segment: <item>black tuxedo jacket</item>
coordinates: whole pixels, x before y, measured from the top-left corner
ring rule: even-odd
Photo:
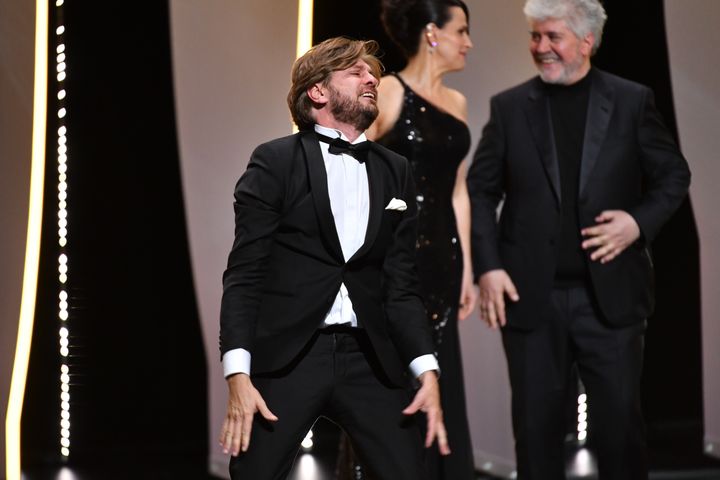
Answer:
[[[244,348],[252,354],[252,373],[271,372],[287,366],[299,353],[322,323],[334,300],[342,281],[346,285],[360,326],[366,330],[378,358],[390,380],[400,386],[409,363],[416,357],[433,352],[431,336],[419,290],[415,261],[417,211],[414,185],[408,163],[404,158],[377,144],[372,144],[366,164],[369,186],[370,209],[365,242],[349,261],[344,260],[329,201],[326,172],[320,147],[314,132],[309,131],[278,139],[259,146],[253,153],[247,170],[238,182],[235,191],[235,239],[223,278],[220,344],[222,353],[235,348]],[[403,211],[385,209],[392,198],[404,200],[408,208]]]
[[[593,68],[579,181],[578,206],[579,226],[583,228],[595,224],[594,218],[603,210],[620,209],[631,214],[641,229],[641,239],[607,264],[587,260],[593,289],[603,315],[609,323],[620,326],[642,321],[651,314],[654,303],[652,262],[647,246],[686,195],[690,178],[688,166],[656,110],[651,89]],[[472,244],[475,275],[494,269],[505,269],[517,287],[520,298],[518,304],[507,303],[508,324],[523,328],[534,328],[541,311],[548,306],[558,255],[557,245],[562,221],[560,177],[548,100],[543,82],[538,77],[492,97],[490,119],[484,128],[468,177],[472,208]],[[501,216],[496,221],[496,207],[504,199]]]

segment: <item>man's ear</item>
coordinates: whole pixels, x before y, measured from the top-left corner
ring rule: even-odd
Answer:
[[[326,89],[321,83],[316,83],[307,90],[307,95],[314,103],[319,104],[324,104],[328,102],[328,98]]]
[[[581,41],[581,52],[584,56],[589,57],[592,55],[592,50],[595,43],[595,38],[592,32],[586,35]]]

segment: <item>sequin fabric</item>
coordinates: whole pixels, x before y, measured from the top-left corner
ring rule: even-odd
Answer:
[[[465,123],[422,98],[406,85],[398,75],[394,74],[401,82],[405,89],[403,105],[400,116],[393,128],[376,141],[409,159],[417,189],[418,220],[417,261],[426,310],[433,330],[436,348],[442,343],[446,328],[457,321],[462,272],[462,254],[452,204],[452,195],[455,183],[457,169],[470,148],[470,133]]]

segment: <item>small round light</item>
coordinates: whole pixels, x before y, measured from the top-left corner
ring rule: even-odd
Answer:
[[[69,455],[70,453],[68,448],[64,447],[62,448],[61,449],[61,454],[65,457],[69,457]]]
[[[59,72],[57,76],[57,81],[60,82],[64,81],[66,78],[66,73],[64,72]]]
[[[59,318],[64,321],[67,321],[69,317],[68,312],[65,310],[63,310],[59,312]]]
[[[578,397],[578,404],[587,403],[587,395],[585,394],[580,394]]]
[[[63,89],[58,92],[57,97],[60,100],[64,99],[66,96],[66,91]],[[64,128],[66,127],[61,127]]]
[[[63,107],[58,110],[58,118],[63,118],[66,116],[67,112],[66,108]]]
[[[56,28],[56,34],[59,35],[63,34],[65,31],[65,27],[61,25]]]

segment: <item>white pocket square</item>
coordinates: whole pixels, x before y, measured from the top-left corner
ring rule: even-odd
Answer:
[[[407,209],[407,204],[403,200],[395,198],[392,198],[388,204],[385,208],[385,210],[389,210],[404,211]]]

